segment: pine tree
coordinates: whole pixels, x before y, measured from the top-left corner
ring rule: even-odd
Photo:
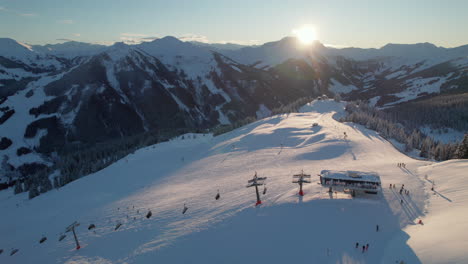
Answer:
[[[29,199],[33,199],[35,197],[39,196],[39,192],[36,185],[34,185],[30,187],[29,194]]]
[[[468,159],[468,134],[465,134],[463,139],[462,142],[459,143],[455,152],[455,157],[459,159]]]
[[[17,180],[15,185],[14,194],[18,194],[23,192],[22,183],[18,180]]]

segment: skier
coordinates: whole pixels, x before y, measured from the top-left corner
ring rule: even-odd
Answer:
[[[401,194],[402,194],[403,188],[401,188],[399,192]]]
[[[392,188],[392,184],[391,183],[389,188],[391,189]]]
[[[357,241],[355,247],[356,248],[360,247],[359,246],[359,243]]]
[[[185,204],[184,203],[184,207],[182,213],[183,214],[185,214],[188,209],[188,206],[187,208]]]
[[[365,250],[367,251],[369,247],[369,244],[366,244]]]
[[[376,232],[380,231],[379,230],[379,225],[376,225]]]
[[[366,252],[365,251],[365,245],[363,245],[362,248],[362,253]]]
[[[402,198],[400,203],[403,204],[403,200]]]

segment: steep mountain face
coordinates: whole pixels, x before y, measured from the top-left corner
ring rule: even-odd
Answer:
[[[0,155],[4,160],[4,171],[14,169],[24,176],[34,172],[36,164],[51,165],[54,152],[72,144],[93,144],[143,133],[148,131],[202,129],[235,122],[251,116],[259,118],[269,115],[273,109],[286,105],[300,98],[339,94],[348,99],[364,99],[377,106],[389,106],[433,94],[467,92],[468,47],[464,46],[452,49],[438,48],[431,44],[400,45],[390,44],[380,49],[335,49],[326,47],[317,42],[310,46],[303,46],[294,38],[287,38],[259,46],[226,48],[183,42],[171,36],[135,45],[116,44],[108,47],[77,42],[40,46],[29,46],[10,39],[0,39],[0,133],[3,142]]]

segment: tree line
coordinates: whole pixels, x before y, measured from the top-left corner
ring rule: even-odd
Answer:
[[[377,131],[383,137],[387,139],[394,139],[400,143],[404,144],[406,153],[415,149],[420,151],[418,156],[425,158],[441,161],[455,158],[464,159],[468,158],[468,134],[465,134],[462,142],[458,143],[444,143],[436,140],[420,131],[416,126],[405,126],[406,122],[401,123],[396,119],[394,114],[380,110],[361,101],[357,101],[346,104],[347,116],[339,120],[345,122],[352,122],[363,125],[370,129]]]

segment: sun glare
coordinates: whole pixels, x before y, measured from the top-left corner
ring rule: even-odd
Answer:
[[[298,38],[300,42],[307,45],[307,44],[311,44],[313,42],[317,39],[316,32],[314,27],[310,25],[305,25],[300,28],[296,29],[293,30],[293,34]]]

